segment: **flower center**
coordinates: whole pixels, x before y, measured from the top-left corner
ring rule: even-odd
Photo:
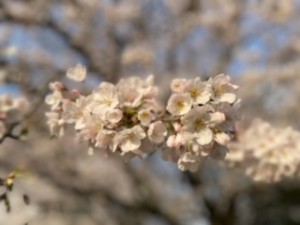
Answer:
[[[195,98],[201,95],[201,93],[199,89],[194,88],[194,90],[193,88],[190,92],[192,98]]]
[[[111,106],[112,104],[112,100],[108,98],[104,100],[104,104],[108,106]]]
[[[148,119],[149,117],[149,113],[145,112],[144,111],[141,115],[141,118],[144,119]]]
[[[178,110],[182,110],[185,106],[185,105],[184,101],[178,101],[176,104],[176,106]]]
[[[212,129],[211,127],[212,132],[215,134],[221,133],[223,131],[221,129],[217,127],[213,127]]]
[[[130,142],[134,142],[135,138],[135,135],[133,133],[129,133],[131,134],[128,134],[128,139]]]
[[[217,96],[221,96],[225,91],[223,86],[217,86],[219,87],[214,88],[215,95]]]
[[[198,119],[196,120],[194,125],[195,125],[196,130],[199,130],[205,127],[205,121],[202,119]]]

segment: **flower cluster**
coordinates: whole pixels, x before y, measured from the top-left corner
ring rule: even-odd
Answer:
[[[287,177],[291,177],[299,175],[300,155],[299,153],[300,149],[300,133],[294,130],[290,127],[284,129],[273,127],[268,123],[258,119],[257,118],[245,132],[241,134],[238,141],[229,145],[230,152],[225,159],[228,165],[238,167],[244,170],[247,175],[251,176],[254,180],[262,182],[275,182]]]
[[[51,112],[46,113],[51,132],[54,135],[62,136],[64,133],[65,124],[73,124],[77,134],[77,139],[88,141],[90,148],[98,148],[104,151],[111,152],[116,152],[128,158],[138,155],[143,156],[144,152],[142,151],[144,142],[146,136],[155,143],[163,141],[161,136],[163,129],[161,129],[162,124],[157,119],[161,113],[161,108],[157,102],[156,97],[158,92],[157,88],[153,86],[153,75],[144,80],[136,77],[125,79],[121,79],[117,85],[106,82],[102,82],[97,89],[87,96],[80,94],[79,91],[69,91],[62,83],[56,82],[50,84],[50,89],[54,92],[46,97],[46,103],[51,105]],[[82,81],[82,70],[78,71],[79,77],[76,77],[76,69],[69,69],[67,75],[75,81]],[[76,68],[82,68],[77,66]]]
[[[20,97],[14,98],[7,94],[5,94],[0,96],[0,139],[2,139],[6,133],[8,129],[9,124],[15,122],[19,119],[20,119],[25,115],[29,108],[29,103],[24,97]]]
[[[176,79],[172,81],[171,86],[172,94],[169,99],[166,108],[169,114],[170,119],[168,124],[171,128],[163,153],[164,159],[176,161],[180,170],[188,170],[193,171],[197,170],[202,160],[208,157],[217,158],[223,158],[226,154],[227,150],[226,146],[232,138],[235,132],[235,122],[237,118],[235,111],[239,101],[236,95],[237,86],[231,84],[229,76],[221,74],[204,82],[197,78],[189,80],[183,79]]]
[[[87,141],[91,150],[96,148],[106,152],[107,154],[116,153],[128,159],[138,155],[142,157],[150,151],[146,149],[162,149],[165,159],[176,161],[181,170],[195,170],[203,159],[207,157],[214,157],[225,156],[227,151],[226,147],[235,131],[235,107],[238,100],[236,94],[237,86],[231,84],[229,76],[222,74],[205,82],[197,78],[192,80],[176,79],[171,82],[172,93],[165,108],[157,101],[158,88],[153,85],[153,75],[145,79],[137,77],[122,79],[115,85],[104,81],[93,91],[88,95],[83,95],[77,90],[70,91],[66,86],[59,82],[50,83],[51,94],[46,97],[46,103],[51,106],[51,111],[46,113],[52,135],[63,136],[66,124],[73,124],[76,131],[77,141]],[[85,71],[81,65],[68,70],[67,76],[76,81],[82,81],[85,76]]]

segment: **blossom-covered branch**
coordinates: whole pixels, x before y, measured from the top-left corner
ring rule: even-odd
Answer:
[[[158,100],[158,87],[153,85],[153,75],[144,79],[137,77],[122,79],[115,85],[104,81],[88,95],[81,94],[79,90],[70,89],[60,82],[54,82],[49,85],[52,92],[45,100],[47,104],[51,106],[51,111],[46,113],[50,130],[52,135],[64,136],[66,124],[72,124],[76,132],[76,140],[81,141],[88,141],[91,154],[96,147],[108,155],[118,154],[128,160],[136,156],[143,157],[155,149],[162,150],[164,159],[177,162],[180,170],[196,171],[200,163],[208,157],[217,158],[224,158],[227,152],[226,146],[235,134],[236,111],[239,101],[236,95],[237,87],[230,82],[230,77],[225,74],[221,74],[204,82],[200,78],[190,79],[174,79],[171,83],[172,93],[165,108]],[[81,83],[86,77],[86,70],[81,64],[67,70],[67,77]]]
[[[299,132],[290,127],[284,128],[285,129],[274,127],[268,123],[259,119],[255,119],[249,129],[240,135],[238,141],[230,144],[230,152],[226,158],[226,162],[229,166],[233,166],[243,170],[256,181],[263,182],[276,182],[286,178],[299,176],[300,155],[299,152],[300,145],[299,144],[300,136]]]

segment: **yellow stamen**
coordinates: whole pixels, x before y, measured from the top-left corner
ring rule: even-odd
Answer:
[[[201,95],[201,91],[198,89],[195,88],[191,90],[190,93],[192,98],[195,98]]]
[[[185,105],[186,104],[182,101],[178,101],[176,105],[179,110],[183,109]]]
[[[215,95],[217,96],[221,96],[225,91],[223,87],[221,86],[214,88]]]
[[[202,129],[205,125],[205,123],[203,119],[199,119],[195,121],[195,128],[198,129]]]

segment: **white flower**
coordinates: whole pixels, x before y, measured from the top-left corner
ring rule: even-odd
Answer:
[[[205,145],[210,144],[213,139],[213,134],[211,130],[208,126],[210,122],[210,118],[209,113],[210,107],[200,106],[202,107],[195,107],[187,114],[182,118],[183,128],[182,128],[184,133],[186,137],[191,137],[195,138],[197,142],[201,145]]]
[[[3,112],[7,112],[13,109],[14,109],[14,100],[10,95],[6,94],[0,96],[0,110]]]
[[[106,114],[106,120],[111,123],[114,124],[115,124],[121,121],[121,120],[123,116],[123,112],[121,110],[117,109],[113,109],[109,111]]]
[[[89,113],[84,116],[83,121],[84,125],[83,129],[79,132],[80,136],[85,140],[93,139],[96,137],[97,133],[101,131],[104,127],[104,122],[101,117],[102,116],[95,114],[91,114]]]
[[[193,80],[191,80],[187,81],[185,89],[185,92],[188,92],[191,96],[195,104],[204,104],[208,102],[209,101],[212,94],[211,86],[210,83],[206,82],[202,82],[199,77],[198,77]]]
[[[86,72],[87,72],[85,67],[83,65],[79,64],[78,64],[74,67],[70,68],[67,70],[67,74],[66,74],[68,78],[77,82],[81,82],[85,80],[86,76]]]
[[[117,87],[119,93],[120,101],[121,105],[126,107],[135,108],[141,105],[145,99],[154,98],[157,94],[157,88],[153,86],[153,77],[152,75],[148,77],[146,78],[148,79],[142,79],[138,77],[132,77],[124,79],[122,79],[118,82]]]
[[[129,90],[124,90],[122,91],[122,95],[120,95],[120,98],[123,106],[133,108],[135,108],[141,105],[143,96],[143,94],[138,92],[138,90],[127,89]]]
[[[61,92],[59,91],[54,91],[53,93],[46,96],[45,100],[46,104],[51,105],[51,109],[53,110],[57,109],[62,101],[63,97]]]
[[[204,128],[198,131],[196,135],[195,136],[197,142],[201,145],[206,145],[210,143],[211,143],[212,139],[212,133],[210,129],[206,127],[207,128]]]
[[[50,129],[50,131],[51,135],[55,135],[59,137],[63,136],[64,134],[64,127],[65,121],[62,119],[61,118],[59,113],[55,112],[49,112],[45,114],[48,119],[47,123]]]
[[[157,144],[162,143],[164,141],[165,137],[167,134],[167,130],[164,124],[160,121],[156,121],[156,122],[150,124],[148,131],[148,136],[150,140],[151,141]]]
[[[141,109],[138,113],[138,118],[142,125],[145,126],[149,126],[149,125],[155,118],[153,114],[152,114],[150,110],[144,109],[142,111]]]
[[[95,102],[94,106],[95,106],[94,112],[96,113],[103,114],[103,115],[108,111],[113,109],[118,106],[119,102],[118,98],[118,94],[115,86],[112,84],[106,82],[102,82],[98,89],[92,94],[93,98],[93,99]]]
[[[84,121],[86,116],[90,115],[90,111],[88,111],[88,107],[87,106],[89,103],[86,97],[81,96],[74,102],[69,101],[64,103],[63,108],[62,118],[68,123],[75,123],[75,129],[78,130],[82,129],[85,125],[85,123]]]
[[[170,135],[167,140],[167,143],[166,143],[169,148],[179,148],[180,146],[184,146],[185,144],[185,139],[182,133],[178,133],[175,135]]]
[[[176,146],[175,141],[176,135],[170,135],[167,140],[166,145],[170,148],[175,148],[175,144]]]
[[[109,130],[103,129],[98,132],[96,137],[95,140],[95,146],[101,148],[99,149],[105,150],[109,148],[112,148],[112,143],[113,139],[116,134],[116,132],[112,130]]]
[[[237,99],[236,95],[236,91],[238,87],[230,83],[231,80],[229,76],[224,74],[219,74],[221,75],[217,75],[211,82],[212,82],[212,87],[214,94],[214,99],[220,102],[227,102],[231,104],[235,102]]]
[[[270,182],[276,182],[286,177],[292,177],[299,176],[300,154],[299,156],[300,142],[300,133],[292,128],[281,128],[272,127],[269,123],[259,120],[255,120],[249,128],[241,134],[237,142],[230,145],[230,151],[226,160],[229,165],[237,165],[245,170],[246,174],[251,176],[255,181]]]
[[[229,143],[230,139],[231,139],[229,135],[224,132],[216,132],[214,135],[214,139],[218,144],[223,145],[227,145]]]
[[[221,122],[220,120],[222,129],[230,132],[235,131],[236,123],[236,121],[240,120],[240,114],[239,116],[238,111],[235,107],[235,103],[234,105],[230,105],[230,104],[226,102],[218,104],[216,107],[215,107],[217,111],[223,113],[225,116],[225,121]],[[212,115],[211,120],[217,122],[216,119],[215,115]],[[216,123],[214,124],[219,124],[217,123]]]
[[[131,77],[123,79],[120,80],[117,85],[117,88],[121,91],[125,89],[129,89],[136,90],[140,93],[144,95],[147,95],[153,91],[152,89],[154,88],[153,85],[154,77],[152,74],[145,79],[141,79],[140,77]]]
[[[199,156],[194,155],[188,152],[187,152],[182,155],[181,156],[178,161],[178,167],[181,171],[185,171],[188,170],[192,172],[194,172],[198,170],[199,166],[201,161],[198,158]]]
[[[226,119],[225,114],[221,112],[213,112],[215,113],[210,113],[210,119],[211,123],[215,124],[219,124],[223,123]]]
[[[167,108],[168,112],[169,112],[173,115],[183,115],[189,112],[192,106],[192,100],[190,95],[186,93],[174,93],[176,94],[172,94],[168,101]]]
[[[185,90],[186,84],[186,79],[175,79],[173,80],[172,81],[170,87],[172,91],[177,93],[182,92]]]
[[[138,125],[135,126],[131,128],[122,130],[120,133],[117,133],[113,140],[113,150],[114,152],[117,148],[119,146],[122,152],[128,152],[136,150],[140,147],[141,143],[141,140],[145,138],[147,136],[146,135],[143,129]]]
[[[52,91],[61,91],[66,88],[65,87],[61,82],[55,81],[57,82],[53,82],[49,83],[49,89]]]

